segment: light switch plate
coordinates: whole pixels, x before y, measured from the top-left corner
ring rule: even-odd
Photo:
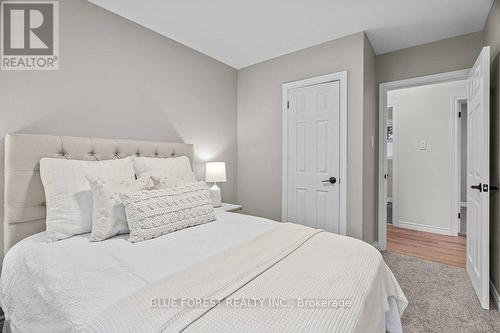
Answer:
[[[418,148],[420,150],[427,150],[427,142],[425,140],[421,140],[419,143]]]

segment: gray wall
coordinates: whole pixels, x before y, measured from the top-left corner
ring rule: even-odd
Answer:
[[[376,59],[376,74],[378,83],[394,81],[457,70],[469,68],[473,65],[482,47],[482,31],[470,34],[464,35],[418,46],[377,56]]]
[[[484,33],[484,45],[491,45],[491,97],[490,104],[491,114],[490,125],[491,129],[490,138],[491,145],[490,160],[490,184],[499,186],[500,182],[500,71],[499,61],[500,43],[500,0],[495,0],[486,23]],[[490,192],[490,277],[497,290],[500,291],[500,192]]]
[[[197,173],[203,177],[204,160],[218,160],[227,162],[228,182],[223,185],[223,201],[232,202],[236,200],[236,70],[215,60],[109,12],[84,0],[60,0],[60,70],[51,72],[33,71],[2,71],[0,75],[0,171],[3,176],[3,151],[5,134],[15,132],[46,134],[142,139],[191,143],[195,145]],[[3,203],[3,189],[0,199]]]
[[[362,183],[363,169],[363,152],[364,140],[363,131],[364,93],[363,86],[364,78],[363,69],[365,33],[359,33],[286,55],[245,68],[238,71],[237,125],[238,151],[238,202],[243,205],[245,213],[281,220],[282,134],[282,83],[289,82],[344,70],[348,71],[348,177],[347,203],[348,234],[358,238],[363,238],[363,187]]]
[[[491,48],[492,59],[496,57],[500,52],[500,0],[495,0],[490,12],[484,28],[484,46],[488,45],[492,47]]]

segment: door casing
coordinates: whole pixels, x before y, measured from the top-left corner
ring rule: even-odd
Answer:
[[[282,84],[282,221],[287,223],[288,219],[287,213],[288,211],[288,111],[287,104],[289,100],[288,93],[290,89],[298,88],[336,81],[340,82],[340,173],[338,182],[340,197],[339,207],[340,225],[340,229],[339,233],[343,235],[347,234],[347,177],[347,71],[343,71],[292,82]]]

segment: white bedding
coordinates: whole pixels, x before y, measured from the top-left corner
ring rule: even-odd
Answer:
[[[148,241],[136,243],[127,242],[128,235],[122,235],[100,242],[90,242],[90,234],[79,235],[57,242],[48,243],[45,231],[29,237],[14,246],[7,254],[4,260],[1,278],[1,305],[13,332],[41,332],[78,331],[84,324],[89,322],[110,305],[145,286],[237,244],[250,239],[274,227],[278,222],[252,216],[217,211],[217,220],[207,224],[189,228]]]
[[[44,232],[28,237],[11,248],[4,259],[0,285],[0,301],[6,316],[6,321],[12,332],[72,332],[79,331],[116,303],[152,284],[172,275],[231,247],[252,239],[276,227],[278,222],[257,217],[217,211],[217,221],[171,233],[145,242],[133,243],[127,241],[128,235],[120,235],[101,242],[90,242],[90,234],[79,235],[57,242],[48,243]],[[402,311],[393,300],[388,299],[383,308],[390,308],[386,314],[387,326],[392,328],[391,332],[401,332],[400,315]],[[384,331],[383,327],[374,327],[373,331]],[[376,287],[371,292],[380,293]],[[363,270],[363,264],[355,269]]]

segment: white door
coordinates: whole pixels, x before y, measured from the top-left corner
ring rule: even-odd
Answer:
[[[490,114],[489,105],[490,83],[489,79],[490,69],[490,48],[485,46],[471,71],[468,86],[467,137],[467,244],[466,262],[467,271],[483,308],[489,309],[489,153],[490,127],[489,120]]]
[[[340,233],[340,200],[339,179],[340,161],[340,81],[334,81],[289,90],[288,121],[288,156],[287,213],[288,221],[326,230],[335,233]]]

